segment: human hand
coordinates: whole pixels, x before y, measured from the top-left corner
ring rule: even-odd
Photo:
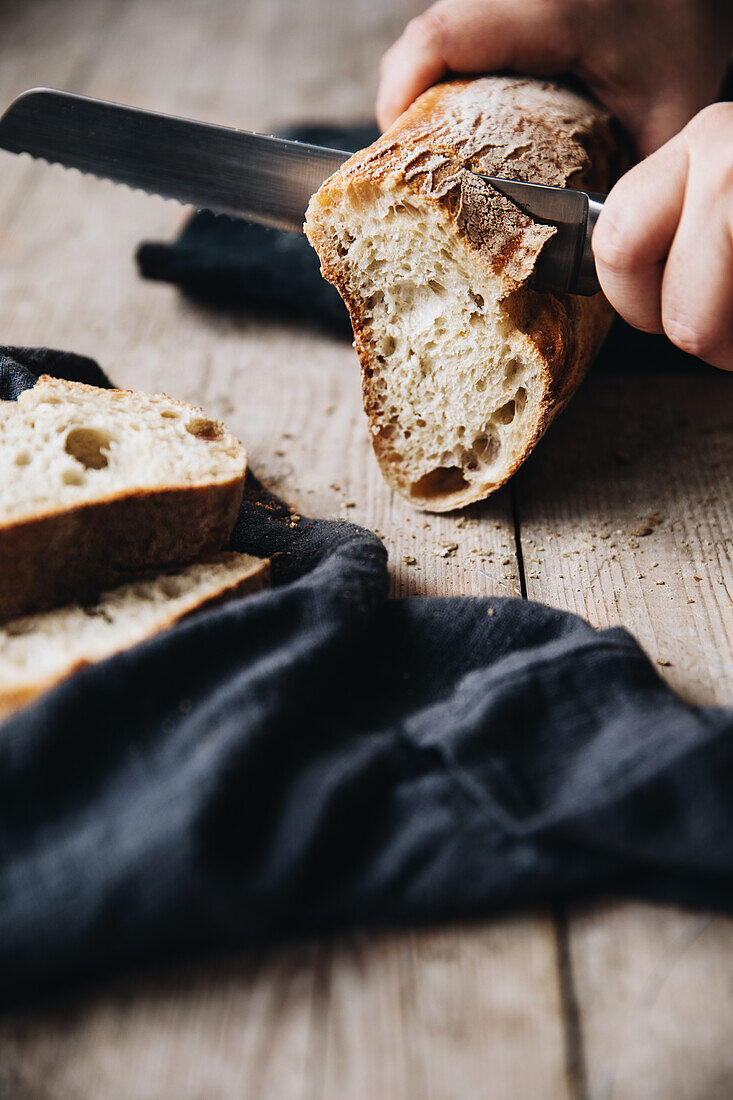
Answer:
[[[412,22],[383,58],[376,116],[384,129],[423,91],[449,72],[460,73],[512,70],[541,75],[572,73],[581,79],[592,93],[614,113],[632,138],[641,157],[649,154],[671,138],[701,109],[716,97],[733,44],[733,4],[728,0],[440,0]]]
[[[592,241],[599,281],[609,301],[632,326],[648,332],[663,332],[680,348],[722,369],[733,370],[733,103],[718,103],[704,109],[675,137],[627,173],[610,192],[596,226]]]

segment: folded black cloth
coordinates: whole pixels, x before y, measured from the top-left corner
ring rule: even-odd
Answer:
[[[630,635],[620,629],[596,631],[577,617],[516,598],[423,598],[387,600],[386,550],[375,535],[348,523],[293,518],[282,503],[250,484],[232,540],[232,548],[273,557],[273,589],[200,614],[153,640],[83,671],[0,726],[0,998],[7,1005],[46,989],[147,959],[353,924],[433,921],[607,891],[733,909],[733,711],[686,706],[666,687]],[[0,348],[0,398],[12,397],[41,370],[87,381],[99,368],[78,357]]]
[[[217,308],[244,307],[306,322],[348,339],[352,338],[348,314],[337,291],[320,276],[320,261],[304,236],[281,232],[203,211],[192,216],[176,241],[171,244],[150,242],[142,243],[137,254],[139,270],[145,277],[175,283],[198,302]],[[303,125],[280,131],[281,137],[351,152],[371,144],[379,136],[375,125],[339,127],[324,125]]]

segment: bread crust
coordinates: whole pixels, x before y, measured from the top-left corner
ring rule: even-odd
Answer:
[[[323,276],[337,288],[349,309],[362,368],[363,401],[370,422],[375,453],[385,478],[415,505],[431,511],[443,511],[483,499],[505,482],[523,461],[577,388],[608,330],[613,313],[602,294],[589,298],[534,291],[527,285],[541,250],[555,230],[535,223],[503,196],[475,177],[474,173],[605,192],[625,165],[607,112],[581,95],[553,82],[510,75],[446,81],[426,91],[373,146],[354,155],[323,185],[310,202],[305,231],[320,256]],[[367,311],[355,290],[331,225],[331,213],[347,190],[367,194],[377,188],[431,203],[442,215],[452,232],[502,285],[502,304],[517,329],[529,338],[538,358],[543,389],[537,417],[519,452],[502,478],[489,484],[469,483],[464,492],[417,496],[399,458],[377,428],[378,397],[370,381],[375,363],[377,340]]]
[[[214,607],[245,595],[259,592],[268,586],[270,575],[270,559],[262,559],[257,569],[237,580],[221,584],[217,591],[202,597],[196,605],[178,613],[172,613],[156,625],[155,629],[148,632],[137,644],[172,627],[187,618],[205,609]],[[60,673],[40,680],[32,686],[3,691],[0,686],[0,722],[74,674],[91,665],[95,661],[85,659],[72,662]],[[215,556],[212,561],[224,561],[242,556],[233,552],[225,552]],[[130,647],[122,646],[116,652]]]
[[[0,525],[0,622],[73,602],[94,600],[103,590],[115,587],[143,571],[156,571],[195,561],[217,551],[225,544],[233,528],[243,494],[246,465],[243,474],[205,485],[167,487],[117,492],[71,507],[43,510]],[[95,387],[42,377],[37,386],[49,385],[75,392],[99,393]],[[171,401],[189,412],[202,411],[182,402]]]

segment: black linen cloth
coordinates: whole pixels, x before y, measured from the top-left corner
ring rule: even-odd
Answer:
[[[250,483],[231,542],[232,548],[273,557],[273,589],[202,613],[171,631],[76,675],[0,726],[0,997],[4,1005],[116,968],[196,949],[219,948],[353,924],[428,922],[609,891],[733,910],[733,711],[686,706],[666,687],[630,635],[621,629],[597,631],[575,616],[515,598],[387,598],[386,552],[378,537],[349,523],[293,518],[283,504]],[[41,371],[101,381],[92,361],[56,352],[0,348],[0,398],[12,398]]]

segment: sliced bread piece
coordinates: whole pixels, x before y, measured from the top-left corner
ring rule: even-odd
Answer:
[[[269,573],[269,561],[233,552],[222,552],[212,559],[147,579],[141,579],[104,594],[92,605],[74,605],[14,620],[0,627],[0,720],[83,667],[135,645],[201,609],[267,587]]]
[[[591,299],[533,291],[528,284],[541,249],[556,230],[536,223],[473,173],[601,191],[606,190],[620,161],[605,110],[575,92],[549,82],[511,75],[445,82],[424,93],[375,144],[351,157],[313,196],[307,212],[306,233],[320,256],[324,276],[336,286],[349,308],[362,369],[363,397],[376,455],[386,480],[418,507],[439,512],[485,498],[512,475],[575,390],[607,330],[613,312],[601,294]]]
[[[162,395],[153,396],[121,390],[106,390],[44,376],[15,402],[0,402],[0,622],[76,600],[86,600],[139,572],[185,563],[219,550],[232,531],[243,491],[247,457],[242,446],[223,426],[197,409]]]

